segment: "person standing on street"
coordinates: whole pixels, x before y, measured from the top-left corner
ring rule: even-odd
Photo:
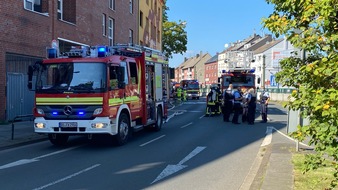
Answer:
[[[249,93],[247,89],[243,89],[242,93],[243,91],[242,98],[243,96],[242,102],[242,106],[243,110],[242,115],[242,123],[247,122],[248,118],[247,120],[248,116],[248,99]]]
[[[177,98],[179,101],[180,102],[181,101],[182,91],[181,87],[178,87],[177,90]]]
[[[268,103],[270,99],[270,97],[269,92],[265,91],[265,88],[261,94],[260,100],[261,108],[261,113],[262,119],[261,123],[266,123],[267,121],[268,107]]]
[[[241,93],[241,88],[242,87],[238,86],[236,92],[235,90],[233,94],[234,98],[234,114],[232,119],[232,123],[237,124],[241,124],[238,121],[239,116],[241,109],[242,96]]]
[[[211,116],[215,115],[216,100],[217,96],[216,92],[215,87],[212,86],[209,93],[208,93],[207,97],[207,101],[206,116]]]
[[[257,100],[255,90],[254,88],[250,88],[248,92],[248,115],[247,120],[249,125],[254,125],[255,116],[256,108],[256,98]]]
[[[216,114],[220,115],[222,112],[222,107],[221,109],[222,101],[222,97],[223,99],[222,94],[222,93],[219,87],[217,86],[215,87],[216,95],[216,109],[215,107],[216,111],[215,109]]]
[[[223,121],[226,122],[230,122],[230,116],[233,109],[233,101],[234,101],[232,93],[233,89],[232,88],[232,84],[230,84],[228,89],[224,91],[223,96],[223,105],[222,109],[223,115]]]
[[[187,89],[185,87],[183,90],[183,100],[184,102],[187,101]]]

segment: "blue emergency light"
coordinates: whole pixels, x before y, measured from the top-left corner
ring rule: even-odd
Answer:
[[[57,49],[53,48],[47,48],[47,58],[57,58]]]
[[[58,112],[54,111],[53,110],[52,115],[58,115]]]
[[[105,47],[98,47],[98,57],[105,57],[107,52],[107,48]]]
[[[254,67],[253,69],[250,70],[249,73],[254,73],[255,71]]]
[[[83,115],[86,114],[82,111],[79,111],[78,114],[79,115]]]

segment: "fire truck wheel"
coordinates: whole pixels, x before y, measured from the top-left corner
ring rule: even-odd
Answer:
[[[130,124],[129,119],[127,115],[128,114],[122,113],[121,114],[119,118],[118,129],[118,134],[115,136],[117,145],[121,146],[127,143],[131,132],[130,128]]]
[[[65,134],[48,134],[48,137],[51,143],[58,146],[62,146],[66,145],[69,137],[69,135]]]
[[[163,116],[161,107],[158,107],[157,110],[157,115],[155,124],[154,129],[156,131],[160,131],[162,127],[163,121]]]

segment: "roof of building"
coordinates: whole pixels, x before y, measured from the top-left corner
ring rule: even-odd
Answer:
[[[204,55],[201,51],[201,53],[196,55],[196,56],[186,59],[186,61],[179,65],[179,68],[184,69],[185,69],[189,68],[194,67],[200,62],[206,61],[207,60],[211,58],[209,57],[211,57],[209,53],[205,53]]]
[[[205,64],[213,63],[218,61],[218,54],[215,55],[207,61],[206,60]]]
[[[262,53],[267,50],[276,45],[284,40],[285,39],[276,39],[278,40],[274,40],[265,44],[266,45],[263,45],[254,51],[254,54],[258,54]]]

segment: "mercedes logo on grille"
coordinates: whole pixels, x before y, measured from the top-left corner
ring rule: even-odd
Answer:
[[[70,106],[65,106],[64,109],[64,111],[63,111],[65,115],[71,115],[72,113],[72,107]]]

